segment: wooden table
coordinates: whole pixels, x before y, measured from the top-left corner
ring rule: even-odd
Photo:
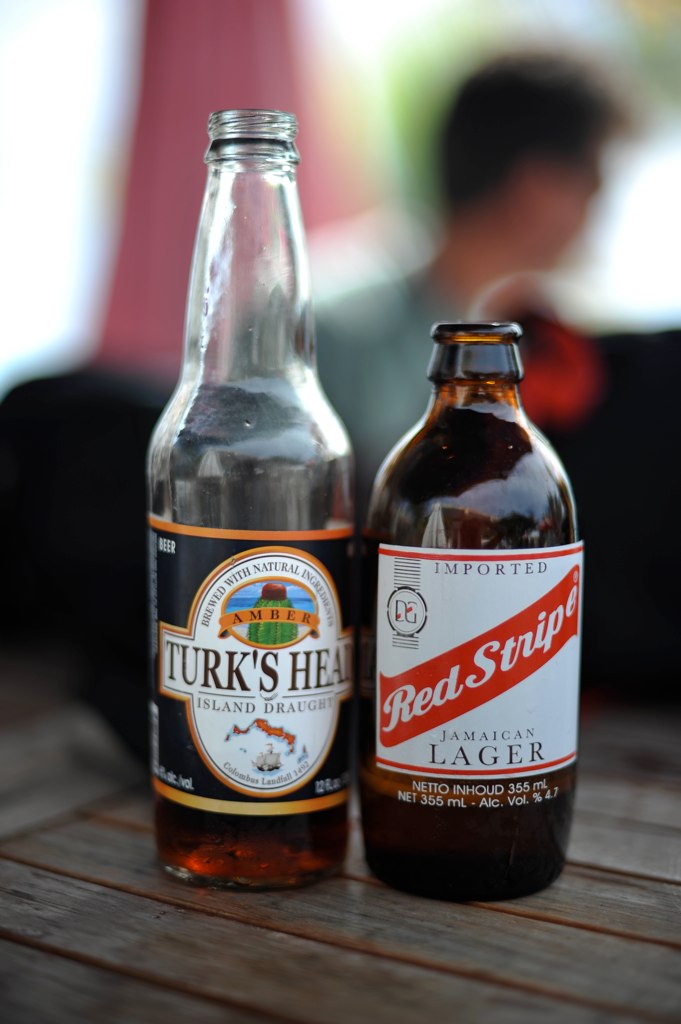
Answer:
[[[568,867],[556,885],[538,895],[505,903],[454,905],[400,894],[371,879],[364,864],[357,822],[344,875],[293,893],[240,894],[187,887],[164,875],[155,861],[145,774],[94,713],[76,701],[56,702],[38,688],[10,687],[6,670],[0,703],[0,1019],[7,1024],[131,1022],[326,1022],[543,1022],[681,1021],[681,716],[678,711],[602,707],[589,715],[583,728],[580,791]]]

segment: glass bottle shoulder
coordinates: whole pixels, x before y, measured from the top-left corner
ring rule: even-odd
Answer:
[[[346,432],[310,370],[294,379],[285,376],[254,378],[232,382],[189,384],[180,382],[155,431],[149,450],[149,476],[151,512],[162,517],[190,524],[239,529],[323,529],[332,521],[352,521],[352,456]]]
[[[368,515],[369,528],[396,543],[415,546],[461,548],[515,548],[557,546],[576,540],[576,518],[569,482],[557,456],[541,433],[516,409],[494,403],[464,407],[447,407],[436,415],[427,416],[387,457],[376,478]]]

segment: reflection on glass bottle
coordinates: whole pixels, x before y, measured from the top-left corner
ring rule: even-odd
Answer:
[[[381,879],[400,888],[449,899],[500,899],[528,893],[550,883],[563,867],[574,798],[578,690],[581,553],[570,486],[556,456],[522,411],[518,391],[521,372],[516,340],[521,331],[516,324],[437,324],[433,330],[435,348],[428,372],[434,392],[424,419],[392,451],[377,474],[371,499],[365,543],[370,550],[365,587],[374,599],[366,608],[369,627],[363,646],[361,733],[361,780],[364,836],[369,866]]]
[[[293,115],[270,111],[221,111],[209,119],[208,178],[194,254],[188,298],[184,360],[179,383],[155,431],[149,454],[150,544],[154,689],[152,721],[159,768],[155,776],[159,857],[170,870],[184,878],[245,887],[294,885],[338,870],[345,851],[351,648],[348,563],[352,537],[352,456],[345,431],[322,391],[317,378],[304,237],[296,186],[296,122]],[[328,777],[346,780],[332,795],[319,796]]]

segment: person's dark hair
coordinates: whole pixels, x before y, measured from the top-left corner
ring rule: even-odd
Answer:
[[[589,160],[595,147],[626,126],[627,116],[624,107],[606,81],[586,62],[556,54],[526,53],[499,57],[486,64],[464,82],[445,118],[441,134],[440,168],[443,199],[453,209],[486,195],[504,182],[520,159],[534,156],[551,158],[575,164]]]

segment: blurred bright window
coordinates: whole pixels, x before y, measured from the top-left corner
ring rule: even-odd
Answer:
[[[138,80],[143,4],[137,0],[3,0],[0,9],[0,240],[0,396],[14,381],[55,371],[81,360],[95,345],[113,258],[134,101]]]
[[[289,0],[298,34],[299,66],[319,128],[320,144],[328,147],[341,181],[367,204],[417,204],[428,183],[425,159],[427,131],[446,91],[475,63],[504,44],[532,43],[583,47],[629,75],[646,128],[637,143],[614,159],[609,187],[601,197],[581,253],[559,282],[561,299],[575,321],[602,329],[651,329],[681,325],[678,243],[681,230],[681,5],[675,0],[410,0]],[[15,381],[75,366],[94,350],[112,272],[137,91],[145,4],[140,0],[4,0],[0,7],[0,356],[0,397]]]

